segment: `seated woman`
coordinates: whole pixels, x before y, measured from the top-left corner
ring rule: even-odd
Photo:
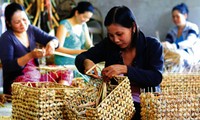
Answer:
[[[166,42],[163,42],[164,47],[173,48],[174,48],[175,51],[180,54],[181,59],[180,61],[182,66],[187,67],[194,62],[195,62],[193,56],[194,58],[194,54],[193,47],[195,43],[196,43],[198,39],[199,31],[198,27],[196,24],[192,23],[187,20],[189,11],[187,6],[183,3],[180,4],[172,8],[172,19],[174,23],[176,26],[171,29],[168,33],[166,37]]]
[[[57,30],[56,36],[58,39],[60,43],[60,45],[58,49],[56,51],[67,54],[74,55],[74,56],[81,53],[85,51],[92,46],[93,46],[93,43],[91,39],[90,40],[89,31],[86,22],[92,17],[94,9],[91,3],[87,2],[83,1],[85,2],[79,2],[77,6],[73,9],[69,18],[65,19],[60,22],[60,25]],[[70,59],[70,57],[55,55],[55,64],[60,65],[74,65],[74,58],[72,56]]]
[[[140,101],[140,88],[153,88],[157,86],[161,83],[162,79],[163,65],[163,48],[161,44],[157,39],[150,37],[145,36],[143,32],[139,28],[136,22],[136,20],[132,10],[125,6],[115,6],[110,9],[105,18],[104,24],[107,30],[107,37],[103,40],[87,51],[82,53],[77,56],[75,60],[75,64],[78,69],[81,73],[88,74],[87,70],[91,70],[95,73],[92,76],[90,72],[91,77],[97,78],[101,77],[105,80],[111,81],[111,84],[115,84],[117,82],[113,79],[115,75],[116,76],[121,75],[128,76],[131,84],[131,88],[132,96],[134,102],[134,106],[136,111],[132,120],[140,120],[141,118],[140,114],[141,110]],[[94,65],[103,61],[105,61],[105,68],[103,68],[101,72],[101,76],[99,76],[98,71]]]
[[[1,37],[0,38],[0,58],[2,63],[3,71],[3,92],[6,94],[11,94],[11,85],[14,81],[18,81],[22,79],[24,80],[22,81],[38,81],[40,80],[40,76],[39,72],[36,68],[39,64],[37,60],[39,58],[53,54],[53,53],[58,46],[58,41],[55,37],[51,36],[34,26],[30,25],[30,21],[29,21],[24,8],[19,4],[15,3],[11,3],[6,7],[5,12],[5,16],[7,31],[3,33]],[[36,42],[37,42],[47,47],[41,49],[36,49]],[[23,79],[26,78],[28,79]]]

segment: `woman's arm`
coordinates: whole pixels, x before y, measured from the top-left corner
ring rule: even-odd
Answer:
[[[29,25],[31,26],[30,27],[27,32],[28,32],[29,38],[31,41],[31,46],[37,42],[45,46],[44,54],[45,56],[52,55],[54,52],[57,47],[58,49],[59,44],[57,38],[53,36],[52,36],[40,29],[34,26]],[[35,51],[34,52],[35,54]]]
[[[198,26],[194,25],[193,28],[189,28],[191,29],[187,31],[187,34],[189,35],[187,35],[185,40],[181,42],[178,43],[179,47],[179,49],[183,49],[192,48],[197,40],[198,40],[199,31]]]
[[[178,49],[183,49],[192,48],[198,37],[199,33],[199,29],[197,25],[189,22],[187,22],[186,26],[182,34],[184,35],[182,35],[184,38],[185,39],[177,44],[176,42],[176,44]],[[171,43],[175,43],[177,37],[177,33],[175,31],[177,30],[176,26],[175,28],[172,28],[168,33],[166,37],[166,41],[167,41]]]
[[[142,87],[156,86],[160,84],[162,80],[162,75],[164,63],[163,52],[163,48],[159,41],[157,41],[154,39],[149,39],[150,43],[147,44],[148,48],[145,53],[143,59],[145,60],[143,64],[144,65],[139,65],[144,67],[142,67],[126,66],[128,67],[128,71],[127,74],[130,80],[139,85]]]
[[[38,49],[34,49],[34,50],[28,53],[23,56],[18,58],[17,61],[18,65],[21,66],[25,66],[31,59],[36,58],[43,58],[41,57],[45,56],[46,52],[45,54],[45,50],[42,51]]]
[[[41,55],[41,51],[37,51],[31,52],[24,51],[24,46],[23,46],[13,39],[15,39],[13,35],[12,35],[8,32],[7,32],[1,36],[0,41],[0,58],[2,62],[4,70],[6,71],[10,71],[10,72],[19,70],[25,66],[23,65],[26,65],[30,59],[34,58],[38,58],[42,56],[43,56],[43,52]]]
[[[104,39],[93,47],[92,47],[85,52],[82,53],[76,56],[75,63],[75,64],[77,68],[81,73],[86,73],[84,72],[88,70],[85,70],[90,68],[88,67],[87,67],[86,63],[84,63],[86,59],[93,61],[89,63],[91,63],[90,65],[94,63],[95,64],[100,62],[105,61],[106,55],[107,51],[106,53],[107,47],[111,47],[109,43],[109,45],[107,45],[108,40],[106,39]]]
[[[9,71],[13,72],[12,71],[20,70],[21,68],[22,67],[18,65],[17,61],[18,60],[14,58],[14,46],[12,45],[12,41],[8,38],[12,38],[8,35],[10,34],[7,34],[9,32],[4,33],[0,38],[0,58],[5,72]]]
[[[62,25],[59,25],[58,29],[57,27],[56,37],[57,37],[60,44],[60,47],[63,47],[65,39],[65,38],[67,35],[67,31],[64,25],[60,24]]]
[[[53,40],[57,40],[57,38],[53,36],[50,35],[44,31],[40,29],[35,26],[30,25],[28,31],[27,30],[29,37],[29,39],[33,41],[34,43],[37,42],[45,46],[48,45],[46,44]]]
[[[85,48],[88,49],[93,46],[93,41],[90,36],[89,31],[87,24],[85,24],[84,29],[85,34],[86,38],[85,36],[86,39]]]
[[[64,47],[65,38],[67,37],[67,32],[68,34],[67,30],[64,25],[59,25],[58,30],[57,28],[56,36],[58,39],[60,44],[58,48],[57,50],[56,48],[56,51],[61,52],[67,54],[72,54],[70,55],[79,54],[83,52],[87,50],[75,50],[67,48]]]
[[[74,54],[79,54],[87,50],[74,50],[67,48],[64,47],[65,38],[67,37],[67,32],[68,34],[67,30],[64,25],[60,25],[57,30],[56,35],[56,36],[58,39],[60,44],[57,50],[56,51],[64,53],[73,55]]]

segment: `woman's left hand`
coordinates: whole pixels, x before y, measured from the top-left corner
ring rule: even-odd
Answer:
[[[51,41],[47,43],[49,44],[47,44],[45,50],[46,48],[46,56],[52,55],[54,53],[55,49],[57,46],[56,47],[57,42],[56,45],[54,40]]]
[[[122,65],[116,64],[117,65],[112,65],[107,67],[103,69],[101,73],[104,80],[108,80],[114,77],[115,76],[122,74],[126,74],[127,72],[127,66],[126,65]]]

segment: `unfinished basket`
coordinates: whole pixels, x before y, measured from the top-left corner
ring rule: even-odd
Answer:
[[[200,120],[200,115],[199,117],[200,111],[199,109],[200,105],[200,101],[199,103],[200,97],[198,94],[182,94],[176,95],[178,94],[167,93],[163,94],[163,93],[160,94],[156,93],[152,93],[148,92],[146,93],[141,93],[140,97],[141,101],[141,120]]]
[[[176,74],[170,73],[172,74],[168,73],[170,74],[163,74],[163,78],[162,82],[160,86],[163,93],[167,93],[180,94],[191,93],[195,94],[200,93],[200,75],[198,74]]]
[[[34,120],[39,120],[37,119],[44,120],[64,120],[63,113],[64,99],[67,100],[71,97],[72,97],[74,93],[78,92],[82,88],[77,88],[66,86],[59,84],[47,82],[29,83],[27,83],[17,82],[12,84],[12,119],[15,120]]]
[[[66,101],[65,103],[66,107],[65,108],[65,113],[67,118],[64,119],[73,120],[112,120],[127,120],[131,119],[135,112],[135,110],[131,94],[130,83],[128,77],[117,77],[118,80],[121,81],[107,96],[106,98],[101,101],[101,103],[95,106],[94,101],[95,103],[95,101],[91,95],[87,96],[83,94],[88,90],[82,91],[81,90],[82,94],[81,94],[78,92],[77,92],[75,97],[70,100],[72,102]],[[87,102],[89,103],[83,104],[81,102],[86,99],[90,99],[91,100]],[[82,108],[80,112],[80,106],[85,106],[83,110]],[[95,94],[91,94],[94,95],[97,93],[93,93]]]
[[[200,75],[198,74],[176,74],[170,73],[168,74],[163,74],[163,78],[162,82],[160,86],[161,90],[161,92],[153,93],[155,92],[150,91],[144,92],[140,94],[141,108],[141,116],[142,116],[141,120],[193,120],[200,120]]]

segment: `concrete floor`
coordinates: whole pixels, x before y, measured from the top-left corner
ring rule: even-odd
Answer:
[[[0,120],[10,120],[11,119],[12,109],[12,104],[10,103],[5,103],[3,107],[1,105],[0,108]],[[3,83],[2,76],[2,69],[0,66],[0,94],[4,93],[3,92],[3,90],[2,83]]]
[[[0,116],[0,120],[3,120],[1,118],[4,117],[6,118],[11,117],[12,113],[12,104],[10,103],[6,103],[5,102],[4,107],[0,107]]]

